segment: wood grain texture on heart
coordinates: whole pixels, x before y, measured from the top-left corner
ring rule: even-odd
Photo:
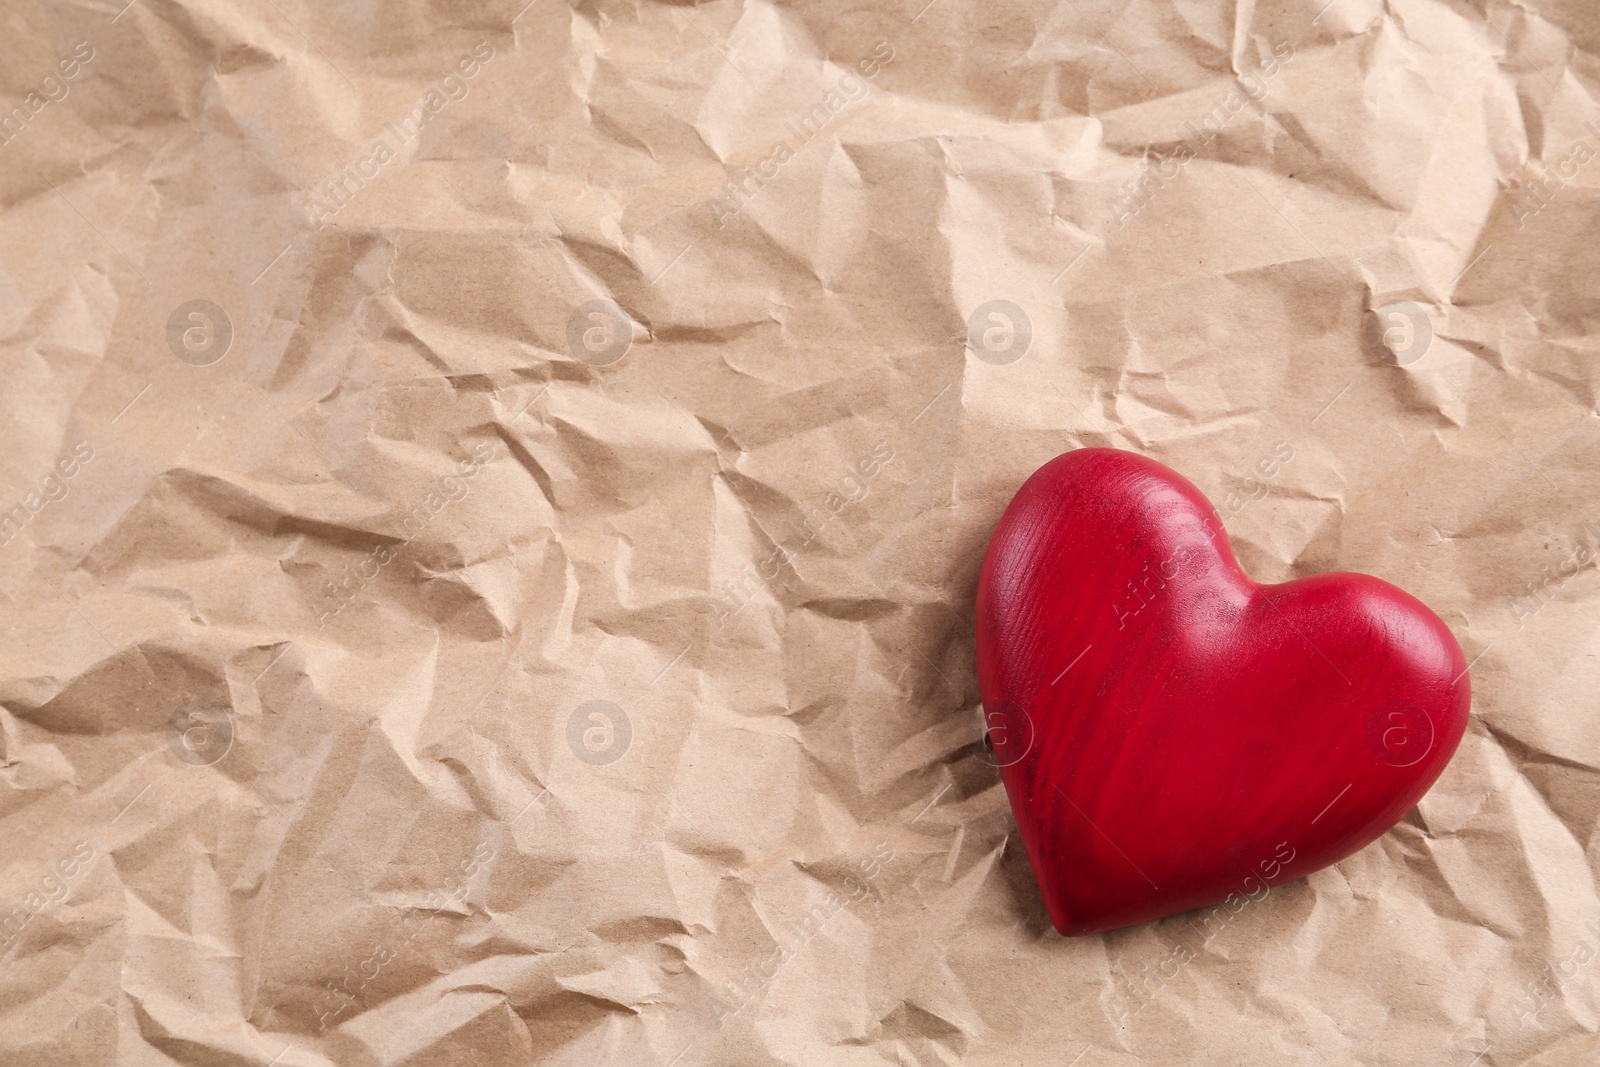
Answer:
[[[1256,584],[1239,569],[1215,509],[1189,481],[1153,460],[1115,449],[1091,448],[1057,457],[1029,478],[1009,505],[991,539],[978,586],[976,631],[979,685],[990,736],[1023,841],[1055,928],[1068,936],[1106,931],[1246,895],[1328,866],[1373,842],[1414,806],[1443,770],[1465,731],[1471,693],[1465,658],[1449,630],[1427,607],[1396,587],[1366,574],[1322,574],[1275,585]]]

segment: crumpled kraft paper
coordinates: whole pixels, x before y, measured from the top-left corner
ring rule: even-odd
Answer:
[[[596,4],[113,3],[9,6],[0,16],[0,602],[0,819],[0,1058],[9,1064],[514,1065],[537,1064],[1575,1064],[1596,1056],[1600,933],[1592,841],[1597,814],[1595,358],[1600,21],[1590,4],[1355,0],[1220,3]],[[1050,930],[985,742],[973,667],[972,596],[987,537],[1015,488],[1050,456],[1088,444],[1135,449],[1183,471],[1215,501],[1244,565],[1259,581],[1358,569],[1403,585],[1448,621],[1473,663],[1474,723],[1447,775],[1391,834],[1335,868],[1209,912],[1069,942]]]

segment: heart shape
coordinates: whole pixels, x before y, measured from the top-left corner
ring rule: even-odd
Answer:
[[[1466,662],[1449,629],[1419,601],[1379,579],[1360,574],[1323,574],[1276,585],[1257,585],[1238,568],[1217,512],[1191,483],[1163,465],[1121,450],[1091,447],[1059,456],[1032,475],[1011,501],[989,545],[978,586],[976,628],[979,683],[991,740],[1022,838],[1053,923],[1064,936],[1092,934],[1247,896],[1337,862],[1377,839],[1419,800],[1443,770],[1464,733],[1471,698]]]

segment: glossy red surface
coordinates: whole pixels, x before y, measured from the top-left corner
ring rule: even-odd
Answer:
[[[1417,802],[1442,771],[1464,733],[1471,697],[1463,654],[1447,627],[1419,601],[1381,580],[1358,574],[1323,574],[1272,586],[1255,584],[1240,571],[1215,511],[1193,484],[1155,461],[1113,449],[1082,449],[1052,460],[1029,479],[1009,505],[990,543],[978,588],[977,667],[990,736],[1025,847],[1054,925],[1063,935],[1087,935],[1221,902],[1231,905],[1342,859],[1378,838]]]

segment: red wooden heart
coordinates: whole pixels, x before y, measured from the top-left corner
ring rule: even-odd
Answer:
[[[991,540],[979,581],[976,630],[979,683],[991,739],[1017,822],[1052,921],[1062,935],[1092,934],[1248,895],[1332,864],[1374,841],[1416,803],[1443,770],[1464,732],[1471,698],[1464,656],[1445,624],[1410,595],[1369,575],[1325,574],[1270,586],[1256,584],[1239,570],[1216,512],[1192,484],[1167,467],[1129,452],[1097,448],[1074,451],[1045,464],[1017,492]]]

